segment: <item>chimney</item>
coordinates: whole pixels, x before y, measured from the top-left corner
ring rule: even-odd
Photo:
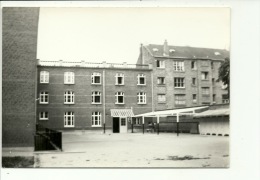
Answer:
[[[163,50],[163,56],[169,56],[169,49],[168,45],[167,40],[165,40]]]

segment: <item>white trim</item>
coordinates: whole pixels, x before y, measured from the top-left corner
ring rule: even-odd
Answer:
[[[97,85],[101,85],[101,73],[94,72],[93,74],[92,72],[91,79],[91,84]],[[95,77],[99,77],[99,83],[96,83],[95,81]]]
[[[91,119],[91,127],[101,127],[101,112],[95,111],[96,112],[92,112]],[[93,122],[99,122],[98,123],[98,125],[95,125],[95,123],[94,124],[93,126]],[[93,118],[97,117],[97,120],[93,119]]]
[[[73,72],[64,72],[64,84],[74,84],[75,82],[75,73]]]
[[[65,112],[64,115],[64,127],[75,127],[75,125],[74,112]],[[70,125],[68,125],[68,118],[70,118]]]
[[[75,104],[75,96],[73,91],[65,91],[64,96],[64,104]],[[70,98],[70,102],[67,102],[69,98]]]
[[[49,72],[47,71],[40,71],[40,84],[48,84],[49,82]]]

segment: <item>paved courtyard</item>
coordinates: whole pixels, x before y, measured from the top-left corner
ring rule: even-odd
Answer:
[[[56,151],[40,152],[35,152],[35,167],[116,167],[189,167],[229,167],[229,137],[210,136],[206,136],[186,134],[182,134],[178,137],[174,134],[144,134],[138,133],[130,134],[115,134],[109,133],[105,134],[76,132],[78,133],[63,133],[63,151],[61,152]]]

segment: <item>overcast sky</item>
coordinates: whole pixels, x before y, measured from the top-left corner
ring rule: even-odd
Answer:
[[[136,63],[139,53],[139,49],[141,42],[145,45],[150,44],[162,44],[166,38],[169,45],[203,47],[210,48],[229,49],[230,43],[230,8],[41,8],[40,11],[38,41],[37,59],[55,61],[59,60],[70,61],[79,61],[84,60],[90,62],[102,62],[102,61],[119,63],[126,62],[131,64]]]

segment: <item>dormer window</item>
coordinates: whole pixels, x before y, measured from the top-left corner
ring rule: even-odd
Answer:
[[[216,56],[221,55],[219,52],[216,52],[214,53]]]
[[[176,51],[174,49],[170,49],[169,51],[170,53],[174,53]]]
[[[158,52],[158,48],[153,48],[154,53],[155,52]]]

